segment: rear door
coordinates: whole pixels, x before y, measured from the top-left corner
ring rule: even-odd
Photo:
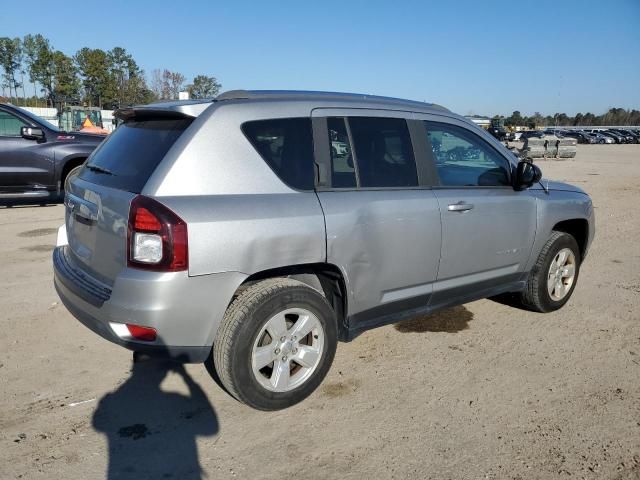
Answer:
[[[440,185],[433,190],[438,200],[442,222],[442,245],[440,267],[432,301],[433,306],[470,297],[477,297],[496,288],[520,281],[532,247],[536,229],[536,200],[526,191],[515,191],[511,185],[511,165],[507,158],[471,128],[467,127],[461,122],[457,124],[444,121],[425,121],[426,134],[437,170]]]
[[[436,279],[440,249],[440,218],[437,201],[429,185],[429,178],[416,161],[416,153],[413,142],[413,124],[405,119],[403,112],[371,110],[336,110],[318,109],[313,111],[316,153],[330,160],[320,165],[318,194],[325,216],[327,239],[327,261],[342,268],[348,285],[350,321],[353,329],[398,320],[397,314],[427,306]]]
[[[53,159],[47,155],[46,143],[26,139],[21,136],[21,127],[31,125],[15,114],[0,107],[0,187],[9,188],[13,190],[22,190],[48,186],[52,185],[53,169]]]
[[[69,243],[68,252],[71,261],[79,268],[104,284],[112,285],[117,275],[127,265],[127,240],[128,218],[131,200],[141,191],[151,175],[178,138],[190,125],[192,118],[169,118],[158,117],[138,119],[133,118],[118,127],[91,155],[78,175],[71,180],[69,189],[65,197],[67,234]]]

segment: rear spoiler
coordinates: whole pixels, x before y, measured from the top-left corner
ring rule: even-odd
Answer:
[[[127,107],[116,110],[114,116],[118,119],[125,121],[135,118],[142,119],[156,118],[175,119],[196,118],[213,103],[209,100],[192,100],[188,101],[180,101],[160,102],[153,104]]]
[[[160,119],[158,118],[167,119],[178,119],[193,118],[198,115],[189,114],[183,111],[172,109],[164,109],[145,107],[130,107],[116,110],[114,113],[114,117],[121,120],[126,121],[134,119]]]

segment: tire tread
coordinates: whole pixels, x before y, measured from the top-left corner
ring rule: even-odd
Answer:
[[[263,280],[253,284],[242,290],[229,306],[226,311],[218,333],[214,342],[213,351],[213,357],[215,369],[223,385],[231,395],[239,401],[251,405],[249,401],[240,394],[233,378],[231,354],[242,325],[265,300],[285,290],[293,288],[307,289],[317,295],[317,291],[304,283],[290,278],[278,277]]]
[[[526,288],[520,295],[520,301],[522,305],[531,310],[542,313],[550,311],[546,306],[546,302],[541,298],[542,287],[546,289],[546,285],[540,283],[546,281],[546,277],[544,274],[544,265],[548,258],[549,252],[559,240],[565,237],[569,237],[575,243],[575,239],[569,234],[561,231],[554,230],[540,252],[527,280]],[[579,252],[575,252],[578,263],[580,262],[579,256]]]

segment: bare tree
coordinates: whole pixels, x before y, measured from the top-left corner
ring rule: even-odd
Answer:
[[[184,75],[178,72],[173,72],[167,69],[161,70],[156,68],[152,73],[150,83],[151,90],[158,99],[177,99],[179,92],[183,90],[185,79]]]
[[[166,85],[168,93],[168,98],[173,99],[177,99],[179,96],[179,92],[183,90],[183,86],[185,81],[185,76],[177,72],[172,72],[165,69],[163,73],[163,79]]]
[[[164,98],[163,93],[163,88],[162,71],[159,69],[154,69],[151,74],[150,84],[150,88],[156,98],[160,99]]]
[[[19,37],[13,39],[6,37],[4,37],[0,39],[0,64],[4,70],[4,77],[6,86],[9,88],[9,97],[13,96],[11,91],[15,92],[15,98],[18,98],[18,88],[22,85],[16,78],[16,74],[20,72],[23,59],[22,43]]]

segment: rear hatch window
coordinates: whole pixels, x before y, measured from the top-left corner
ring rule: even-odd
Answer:
[[[171,119],[150,119],[129,121],[119,126],[94,152],[89,158],[79,176],[83,180],[96,184],[128,191],[134,193],[140,193],[147,181],[173,144],[192,122],[192,118]]]

